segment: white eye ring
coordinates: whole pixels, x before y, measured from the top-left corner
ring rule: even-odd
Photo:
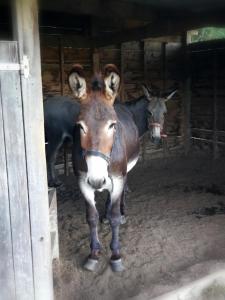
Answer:
[[[80,130],[83,134],[86,134],[87,133],[87,129],[83,122],[78,122],[77,125],[79,126]]]
[[[114,129],[115,129],[116,125],[116,122],[114,122],[109,125],[109,130]]]

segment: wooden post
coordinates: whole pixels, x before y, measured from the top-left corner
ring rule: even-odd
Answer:
[[[142,44],[143,56],[143,67],[144,77],[144,81],[147,85],[147,63],[146,46],[145,39]],[[148,136],[145,135],[147,134],[145,134],[142,139],[142,159],[144,163],[146,160],[146,152],[147,144],[149,140]],[[147,135],[149,134],[148,132]]]
[[[147,52],[146,47],[146,43],[144,39],[143,44],[143,62],[144,78],[145,83],[146,81],[148,76],[146,75],[148,75],[147,72],[147,59],[146,50]]]
[[[23,119],[27,175],[27,181],[30,221],[31,241],[33,277],[31,277],[34,286],[34,300],[53,300],[52,270],[50,236],[49,218],[48,195],[46,167],[44,133],[43,102],[42,93],[41,70],[40,50],[37,0],[15,0],[14,17],[14,38],[18,41],[19,47],[19,62],[23,62],[24,55],[27,56],[29,63],[29,74],[21,76]],[[29,300],[33,299],[31,296]],[[23,298],[17,298],[22,300]]]
[[[62,97],[64,94],[65,77],[64,64],[64,49],[63,44],[62,37],[59,37],[59,47],[58,45],[59,51],[59,58],[60,76],[60,84],[61,88],[60,88]],[[67,176],[69,176],[68,159],[68,154],[67,147],[64,143],[63,151],[64,161],[64,174]]]
[[[124,57],[123,44],[121,44],[120,47],[120,64],[121,80],[121,91],[120,93],[121,97],[121,101],[124,102],[125,100],[125,93],[124,78]]]
[[[218,65],[217,58],[217,53],[216,50],[213,54],[213,94],[213,157],[215,160],[218,156],[218,134],[217,129],[218,111],[218,106],[217,89],[218,89],[217,82],[217,75],[218,77],[217,69]]]
[[[161,63],[162,81],[162,92],[165,92],[166,86],[166,44],[167,44],[166,42],[162,42],[161,45]],[[166,158],[168,154],[168,145],[167,138],[168,137],[162,139],[163,154]],[[167,131],[167,125],[166,120],[165,118],[164,127],[163,129],[166,133]],[[165,117],[166,119],[166,116]]]
[[[13,269],[15,285],[15,297],[10,299],[6,294],[5,287],[1,281],[1,290],[0,294],[3,298],[8,300],[15,299],[34,300],[33,274],[30,225],[29,202],[29,192],[27,186],[27,180],[26,149],[24,141],[24,131],[20,79],[20,75],[18,71],[0,71],[1,107],[1,116],[3,128],[3,151],[6,152],[0,154],[5,156],[6,170],[4,170],[4,163],[1,172],[6,172],[7,176],[7,198],[1,199],[1,213],[2,211],[2,206],[8,205],[11,230],[10,235],[12,246],[8,255],[12,252],[13,260]],[[8,62],[14,62],[18,64],[18,53],[17,44],[13,42],[9,42],[7,52],[4,51],[4,43],[0,43],[0,62],[3,58]],[[7,257],[2,244],[9,241],[5,240],[4,232],[0,231],[1,243],[0,250],[1,260],[5,265]],[[3,216],[3,220],[0,222],[6,222],[6,216]],[[3,277],[5,270],[0,270]],[[3,223],[0,227],[4,229]],[[7,270],[6,277],[8,272]]]
[[[186,38],[187,34],[185,33],[182,38],[184,61],[183,59],[184,65],[184,74],[185,74],[183,86],[183,135],[184,143],[185,155],[189,155],[188,154],[190,150],[190,145],[191,131],[190,124],[191,104],[191,75],[190,66],[191,62],[190,55],[187,48],[187,40]]]
[[[64,95],[64,88],[65,80],[64,63],[64,49],[62,39],[63,38],[59,37],[59,55],[60,71],[60,75],[61,91],[61,95]]]
[[[0,71],[0,141],[1,139],[0,153],[0,228],[0,298],[6,300],[14,300],[16,296],[16,284],[15,280],[17,279],[17,284],[22,288],[27,287],[28,293],[32,298],[32,291],[33,285],[25,275],[22,282],[18,277],[27,273],[27,267],[30,276],[32,270],[29,257],[20,270],[20,276],[18,273],[18,266],[22,259],[17,254],[14,261],[14,255],[13,246],[19,251],[24,248],[27,236],[29,237],[29,220],[27,217],[27,193],[26,188],[23,183],[23,179],[19,177],[20,182],[14,182],[17,178],[14,176],[12,166],[16,163],[15,168],[25,168],[23,152],[22,161],[20,156],[21,152],[11,157],[12,149],[17,146],[20,139],[22,123],[15,133],[13,140],[9,138],[11,133],[10,129],[14,130],[16,126],[14,117],[16,111],[22,102],[16,96],[19,78],[17,73],[17,77],[11,72]],[[0,64],[8,62],[13,63],[18,63],[18,58],[16,54],[17,46],[15,42],[8,43],[0,42]],[[15,208],[10,206],[20,202],[16,194],[19,186],[24,191],[23,200],[20,204],[22,208],[25,208],[23,220],[17,220],[21,217],[17,214],[11,221],[11,213],[16,212]],[[25,238],[21,241],[18,237],[16,230],[24,231]],[[26,249],[24,255],[30,254],[30,249]],[[17,82],[17,86],[11,83],[14,78]],[[13,244],[14,237],[16,238],[14,245]],[[30,239],[27,246],[30,245]]]
[[[166,42],[162,42],[161,47],[161,52],[162,62],[161,60],[162,66],[162,89],[164,93],[166,86],[166,44],[167,44]]]

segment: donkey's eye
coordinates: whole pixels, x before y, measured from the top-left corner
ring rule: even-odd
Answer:
[[[81,131],[85,134],[86,132],[83,126],[81,125],[83,124],[78,123],[77,124]]]
[[[109,129],[115,129],[116,126],[116,122],[114,122],[109,125]]]
[[[151,111],[147,111],[149,117],[153,115]]]

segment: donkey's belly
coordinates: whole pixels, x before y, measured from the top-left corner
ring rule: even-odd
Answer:
[[[127,172],[129,172],[136,164],[138,160],[139,156],[137,156],[137,157],[129,161],[127,165]]]

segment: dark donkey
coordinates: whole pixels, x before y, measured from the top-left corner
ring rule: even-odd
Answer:
[[[132,169],[138,160],[139,152],[139,139],[138,130],[131,113],[125,106],[119,105],[113,106],[113,104],[118,92],[120,84],[120,79],[117,68],[113,65],[107,65],[104,69],[103,75],[97,75],[93,78],[90,90],[87,90],[82,67],[76,64],[69,75],[69,80],[70,86],[74,93],[80,100],[80,112],[78,116],[74,137],[75,141],[73,145],[73,161],[75,173],[78,179],[79,186],[86,201],[86,217],[90,228],[91,242],[91,252],[87,261],[84,266],[87,269],[92,271],[96,269],[100,251],[100,243],[98,239],[97,227],[99,216],[95,204],[95,191],[99,191],[108,190],[110,197],[110,203],[108,206],[107,216],[111,226],[112,232],[112,240],[110,246],[112,252],[111,261],[111,266],[113,271],[120,271],[124,270],[121,258],[119,242],[119,228],[121,220],[120,205],[123,196],[127,173]]]
[[[56,187],[60,185],[61,181],[57,178],[55,170],[55,165],[56,157],[60,148],[66,140],[72,143],[73,137],[74,123],[79,113],[79,104],[73,99],[67,96],[55,96],[47,98],[44,102],[44,110],[45,132],[45,139],[47,143],[46,148],[47,171],[48,175],[48,186],[52,186]]]
[[[167,112],[166,102],[172,98],[173,96],[177,91],[177,89],[173,90],[172,91],[168,93],[166,92],[162,94],[162,92],[158,90],[155,90],[151,89],[145,85],[142,86],[145,95],[148,100],[148,108],[147,106],[148,114],[148,125],[150,132],[150,138],[153,143],[158,144],[161,140],[163,138],[167,137],[166,133],[164,133],[164,125],[165,115]]]

